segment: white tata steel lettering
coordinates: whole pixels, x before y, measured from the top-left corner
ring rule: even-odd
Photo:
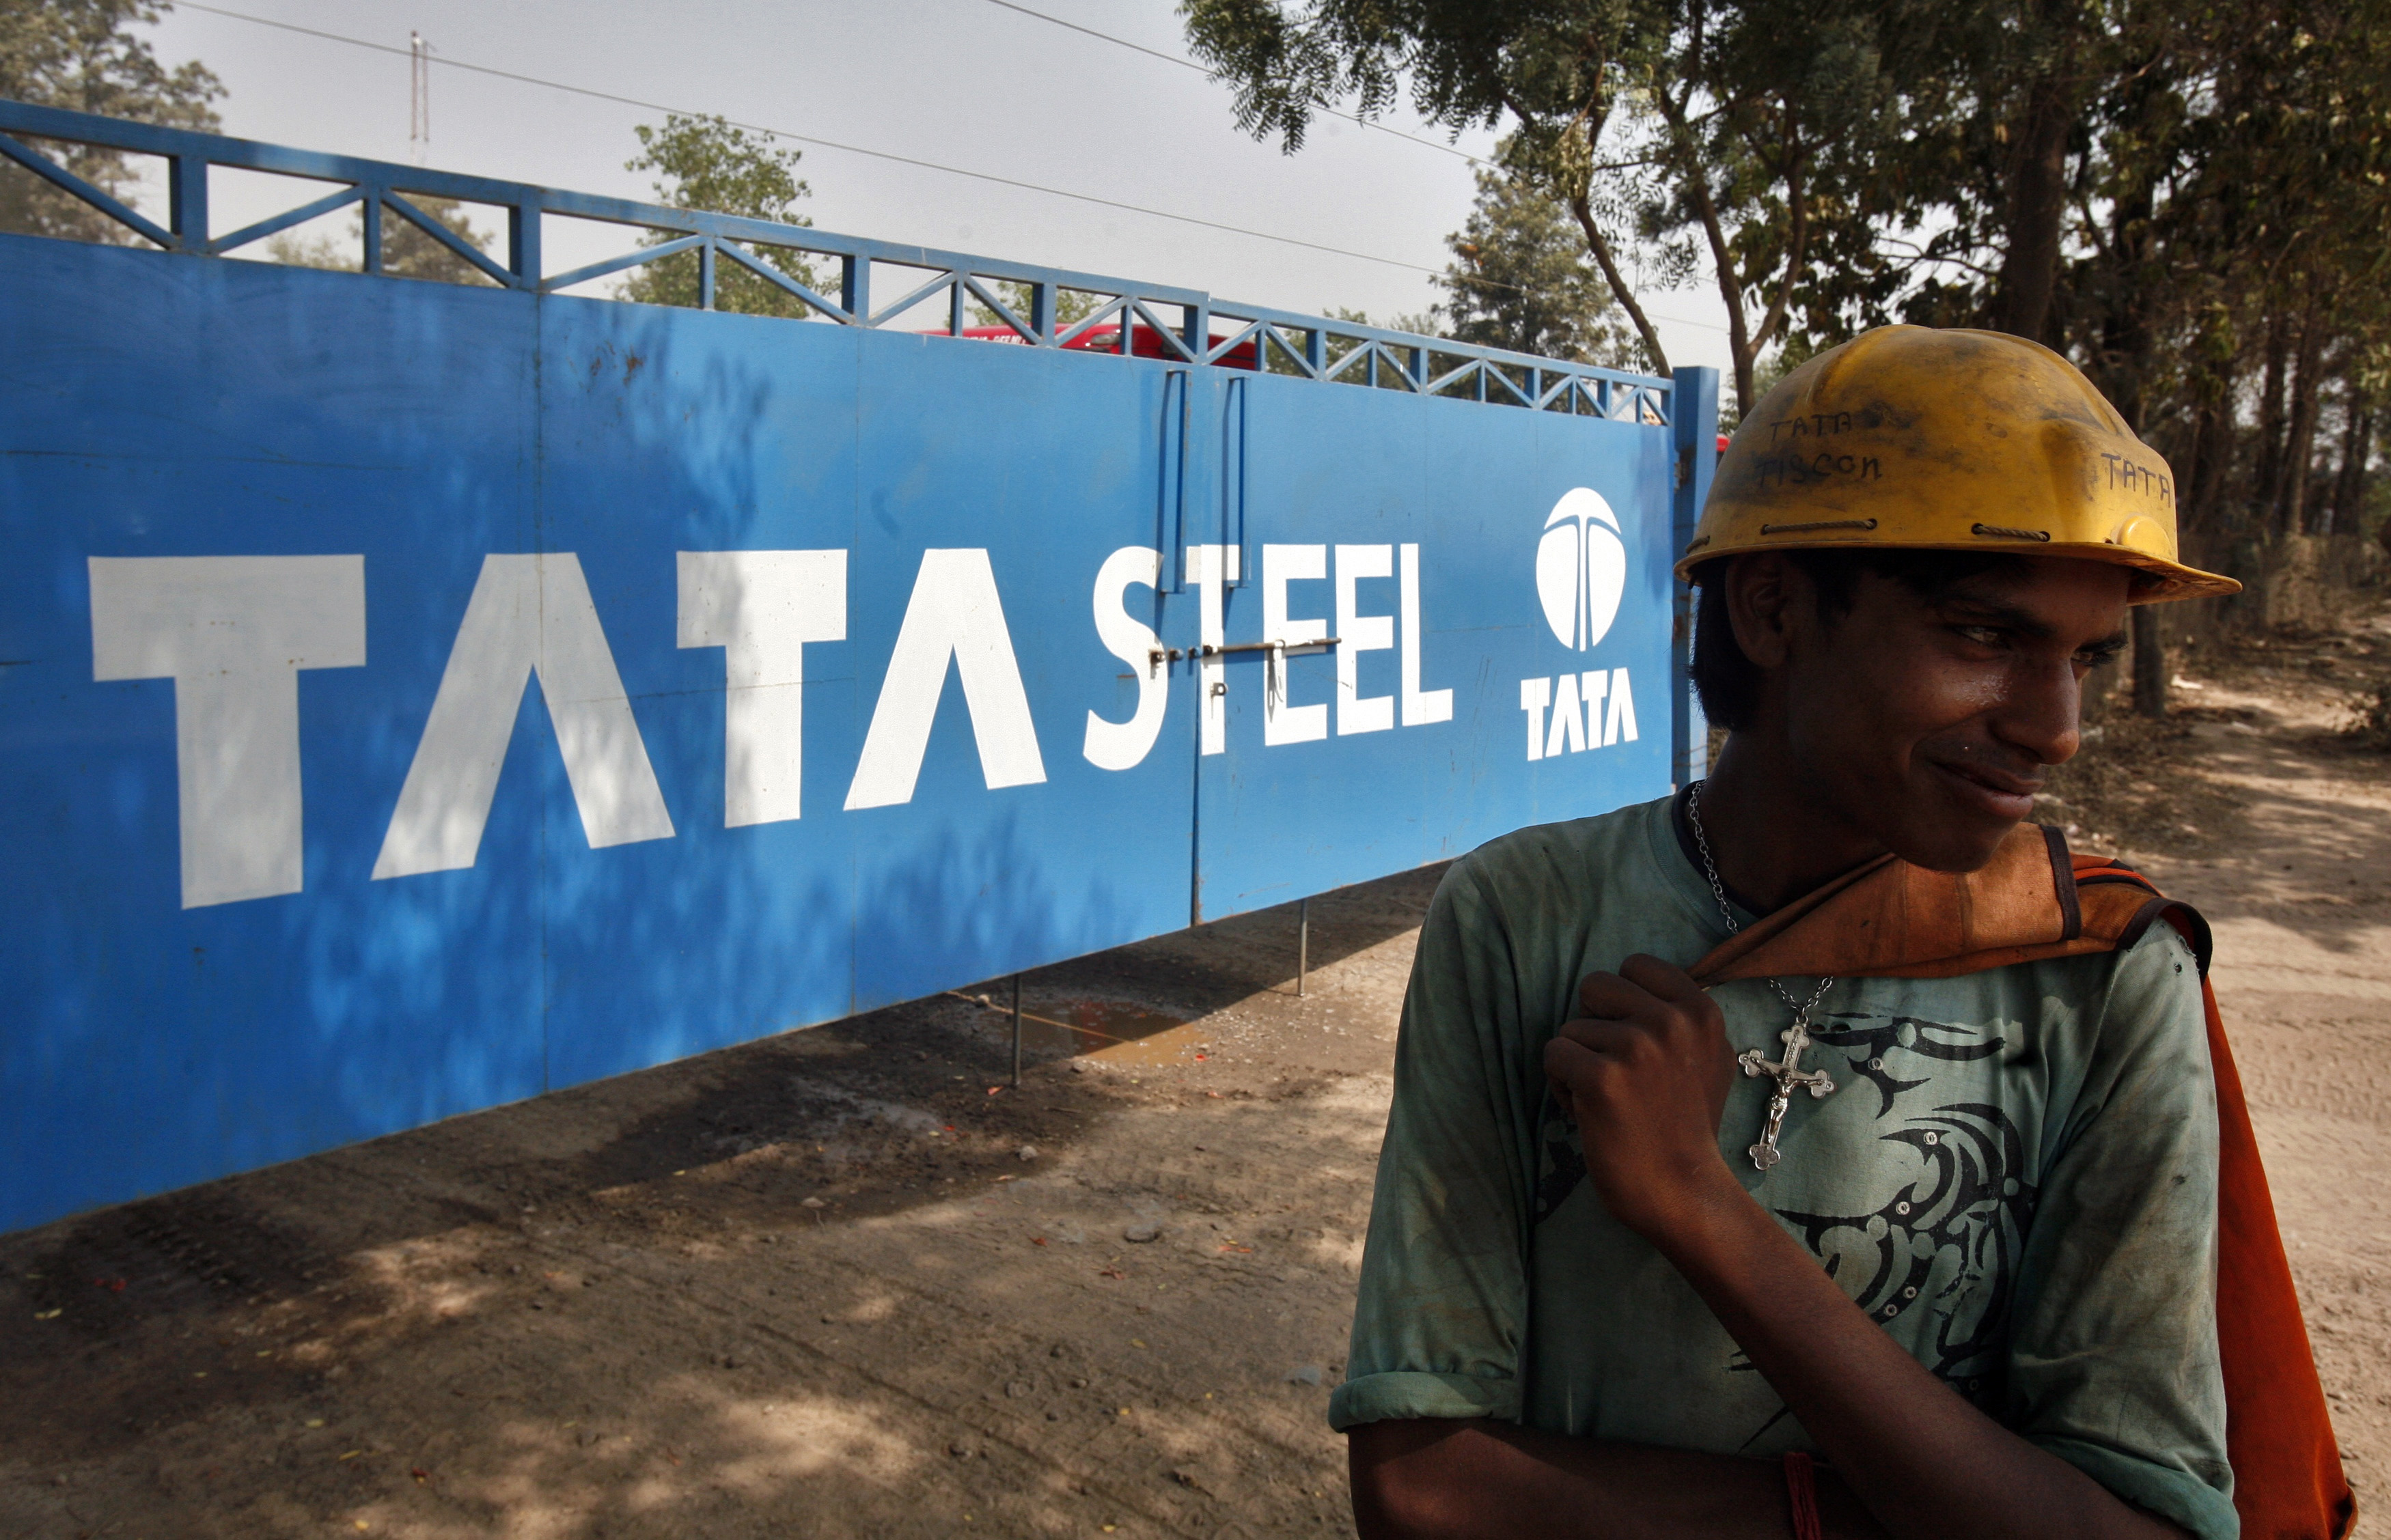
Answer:
[[[89,558],[95,680],[174,679],[183,907],[192,908],[303,891],[298,670],[366,665],[363,556]],[[371,871],[378,880],[473,866],[525,690],[536,680],[588,844],[593,849],[674,837],[676,832],[578,556],[569,552],[485,556]],[[1420,551],[1416,544],[1288,544],[1260,546],[1262,638],[1240,648],[1263,652],[1262,744],[1273,747],[1451,722],[1454,690],[1423,687]],[[678,647],[724,652],[724,823],[737,828],[801,817],[805,647],[848,636],[846,549],[677,552]],[[962,690],[986,787],[996,789],[1045,783],[1045,760],[987,549],[925,549],[842,807],[854,812],[911,802],[949,675]],[[1100,564],[1090,598],[1095,637],[1135,683],[1136,703],[1125,721],[1087,711],[1080,753],[1102,771],[1129,771],[1151,754],[1168,712],[1173,654],[1133,611],[1132,589],[1156,590],[1166,570],[1161,550],[1130,545]],[[1609,630],[1622,598],[1626,559],[1615,516],[1598,494],[1577,488],[1555,507],[1536,556],[1537,592],[1555,637],[1576,651],[1590,650]],[[1520,682],[1531,761],[1637,738],[1628,670],[1585,670]],[[1184,579],[1197,593],[1198,752],[1226,751],[1225,591],[1240,575],[1236,545],[1187,546]],[[1288,652],[1334,648],[1335,699],[1299,703],[1289,699]],[[1398,652],[1397,692],[1364,695],[1360,658],[1371,650]],[[1290,584],[1325,583],[1328,614],[1298,614]],[[1392,581],[1394,610],[1374,610],[1363,584]]]
[[[364,559],[362,556],[90,558],[94,680],[174,679],[183,907],[189,908],[298,892],[303,883],[298,670],[363,666],[366,661]]]

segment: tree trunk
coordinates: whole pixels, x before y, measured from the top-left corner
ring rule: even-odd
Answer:
[[[2305,533],[2305,512],[2313,474],[2314,449],[2322,390],[2320,360],[2327,326],[2311,302],[2304,317],[2289,430],[2282,463],[2278,527],[2284,535]]]
[[[2146,604],[2133,607],[2130,612],[2130,631],[2132,645],[2132,699],[2136,713],[2152,717],[2164,717],[2167,712],[2167,691],[2169,679],[2158,606]]]
[[[1665,377],[1674,372],[1656,328],[1645,312],[1634,289],[1619,267],[1613,249],[1595,218],[1587,193],[1573,194],[1568,202],[1612,294],[1636,327],[1653,373]]]
[[[2122,189],[2114,201],[2109,253],[2113,268],[2104,286],[2107,313],[2101,323],[2101,366],[2111,401],[2130,433],[2141,435],[2146,404],[2145,384],[2150,378],[2154,330],[2148,314],[2151,283],[2146,258],[2154,191],[2146,176]],[[2135,712],[2157,718],[2166,715],[2168,678],[2156,615],[2152,606],[2139,606],[2131,612],[2134,664],[2132,702]],[[2145,118],[2156,93],[2145,89],[2137,104],[2136,119]]]
[[[2341,531],[2362,533],[2365,484],[2376,413],[2370,391],[2353,382],[2349,388],[2340,468],[2334,482],[2326,533]]]
[[[2204,532],[2214,527],[2216,507],[2220,500],[2231,464],[2236,427],[2230,378],[2214,383],[2215,395],[2204,389],[2195,417],[2194,437],[2190,458],[2188,483],[2180,508],[2180,533]]]
[[[2010,163],[2007,219],[2007,248],[1997,280],[1993,320],[1997,329],[2037,341],[2046,340],[2061,246],[2061,233],[2066,206],[2066,151],[2074,119],[2072,83],[2054,73],[2036,81],[2030,91]]]
[[[2258,457],[2249,512],[2262,531],[2271,529],[2274,510],[2280,498],[2285,420],[2285,379],[2290,359],[2292,322],[2281,307],[2278,304],[2269,308],[2258,426]]]
[[[2194,364],[2190,381],[2196,404],[2190,460],[2180,480],[2179,533],[2212,531],[2229,480],[2238,445],[2239,351],[2217,334],[2230,323],[2212,315],[2191,351]]]
[[[2105,289],[2106,314],[2102,317],[2100,370],[2109,398],[2131,432],[2141,435],[2145,407],[2145,384],[2150,378],[2154,332],[2148,314],[2149,277],[2146,255],[2155,193],[2146,175],[2120,190],[2113,202],[2109,249],[2112,270]]]

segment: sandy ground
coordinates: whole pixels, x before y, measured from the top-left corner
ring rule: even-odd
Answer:
[[[2391,685],[2391,616],[2370,614],[2337,635],[2278,636],[2211,648],[2184,661],[2176,715],[2164,724],[2112,719],[2076,764],[2061,768],[2044,821],[2068,827],[2077,846],[2121,853],[2202,910],[2217,931],[2213,980],[2246,1089],[2349,1477],[2367,1513],[2391,1495],[2391,752],[2344,738],[2354,699]]]
[[[957,997],[924,1001],[4,1238],[0,1256],[0,1536],[541,1536],[1270,1535],[1349,1533],[1340,1444],[1322,1417],[1338,1374],[1411,942],[1437,874],[1429,870],[1315,900],[1308,993],[1296,997],[1294,912],[1251,916],[1029,975],[1025,1007],[1073,1030],[1033,1024],[1024,1086],[1008,1089],[1004,1018]],[[2370,1501],[2391,1466],[2391,1112],[2390,759],[2332,736],[2350,692],[2391,672],[2391,634],[2370,625],[2346,637],[2285,638],[2188,661],[2190,712],[2162,726],[2112,720],[2049,807],[2083,847],[2124,851],[2217,922],[2219,982],[2354,1481]]]

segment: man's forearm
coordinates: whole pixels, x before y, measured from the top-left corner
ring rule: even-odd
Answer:
[[[1997,1538],[2029,1534],[2059,1540],[2159,1540],[2183,1532],[2126,1505],[2075,1468],[2002,1428],[1945,1385],[1857,1308],[1776,1221],[1727,1177],[1655,1242],[1702,1298],[1868,1508],[1895,1535]]]
[[[2023,1534],[2064,1540],[2164,1540],[2181,1532],[2129,1506],[2070,1465],[1998,1425],[1937,1380],[1851,1301],[1814,1257],[1738,1185],[1715,1142],[1736,1061],[1718,1006],[1684,970],[1648,956],[1629,956],[1617,974],[1591,973],[1579,985],[1583,1018],[1564,1023],[1544,1049],[1545,1074],[1564,1093],[1583,1142],[1588,1181],[1609,1213],[1656,1249],[1693,1288],[1877,1521],[1893,1536],[1994,1540]]]
[[[1778,1463],[1541,1432],[1502,1422],[1419,1420],[1374,1424],[1355,1430],[1348,1441],[1356,1522],[1363,1540],[1785,1540],[1791,1533],[1790,1500]],[[1822,1474],[1817,1495],[1826,1534],[1834,1540],[1880,1540],[1884,1533],[1839,1481]]]
[[[1773,1461],[1561,1435],[1505,1423],[1419,1420],[1357,1427],[1348,1443],[1353,1479],[1353,1518],[1364,1540],[1783,1540],[1794,1531],[1781,1466]],[[1882,1531],[1841,1482],[1822,1474],[1816,1503],[1830,1540],[1881,1540]]]

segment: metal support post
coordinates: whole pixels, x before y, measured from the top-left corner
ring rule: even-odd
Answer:
[[[377,275],[383,272],[382,226],[383,217],[382,196],[385,189],[380,186],[368,184],[363,188],[365,196],[361,203],[361,233],[362,238],[361,271]]]
[[[1309,923],[1309,899],[1299,901],[1299,965],[1297,995],[1301,998],[1305,995],[1308,968]]]
[[[1030,314],[1027,318],[1040,346],[1052,346],[1055,339],[1058,287],[1052,282],[1039,281],[1030,285],[1031,298]]]
[[[1716,440],[1719,425],[1719,375],[1708,366],[1676,369],[1669,406],[1670,424],[1677,458],[1669,553],[1672,559],[1685,553],[1709,494],[1717,459]],[[1684,583],[1674,583],[1671,653],[1672,738],[1671,785],[1677,789],[1706,776],[1708,727],[1691,684],[1690,671],[1695,613],[1692,590]]]
[[[1016,972],[1011,980],[1012,1087],[1018,1088],[1021,1083],[1022,1064],[1022,1032],[1021,977]]]
[[[1190,368],[1168,369],[1164,380],[1160,444],[1161,476],[1158,488],[1157,543],[1166,558],[1158,591],[1172,594],[1185,592],[1187,582],[1185,547],[1189,537],[1186,527],[1189,440],[1192,418]]]
[[[509,264],[516,276],[518,289],[535,292],[539,291],[544,270],[541,250],[541,210],[536,201],[526,200],[509,208]]]
[[[858,322],[868,322],[870,303],[870,258],[858,253],[841,258],[841,278],[840,303]]]
[[[208,160],[203,154],[183,154],[173,157],[170,162],[170,227],[179,241],[179,250],[205,253],[211,234],[208,203]]]

